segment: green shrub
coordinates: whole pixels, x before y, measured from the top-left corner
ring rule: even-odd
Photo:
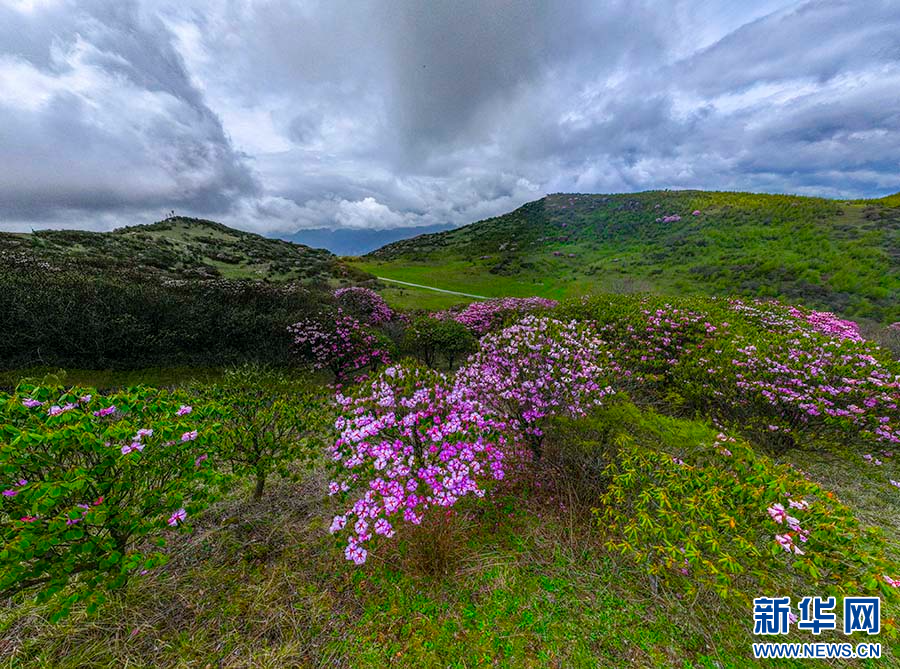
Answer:
[[[0,515],[3,548],[0,552],[0,593],[6,596],[33,589],[41,602],[54,600],[59,618],[77,602],[84,602],[93,610],[104,598],[105,590],[123,585],[129,577],[162,564],[166,558],[160,552],[150,550],[148,539],[160,546],[167,527],[181,527],[210,501],[216,490],[216,476],[207,457],[210,442],[217,430],[202,406],[186,407],[182,396],[142,386],[103,397],[87,389],[22,384],[11,394],[0,394]]]
[[[204,387],[201,391],[203,397],[215,403],[221,425],[213,448],[217,461],[227,462],[235,475],[253,475],[255,483],[253,499],[258,500],[262,497],[268,476],[274,471],[287,478],[294,478],[292,463],[311,461],[322,449],[317,436],[325,430],[328,417],[327,406],[321,392],[312,391],[282,373],[257,366],[246,365],[225,372],[224,379],[212,386]]]
[[[406,344],[407,348],[425,364],[435,369],[441,359],[450,368],[467,354],[475,350],[476,339],[465,325],[449,318],[439,319],[424,315],[413,320],[408,329],[406,335],[407,339]]]
[[[790,466],[776,464],[741,442],[692,421],[668,418],[621,404],[605,410],[581,424],[581,441],[595,444],[609,463],[600,475],[606,485],[594,512],[607,538],[607,546],[644,566],[657,584],[693,592],[702,587],[712,588],[721,595],[747,601],[762,592],[787,594],[800,585],[836,593],[897,595],[884,577],[896,578],[894,566],[884,556],[885,543],[877,531],[861,525],[848,507]]]
[[[221,366],[249,361],[286,365],[290,358],[291,338],[285,327],[331,300],[328,294],[290,284],[277,285],[251,281],[162,281],[157,277],[144,279],[132,276],[79,274],[72,272],[37,272],[32,269],[0,271],[0,368],[47,366],[97,369],[190,365],[199,366]]]

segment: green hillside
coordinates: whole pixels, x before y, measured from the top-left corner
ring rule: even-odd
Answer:
[[[569,296],[595,291],[759,296],[774,297],[834,311],[845,316],[887,322],[900,321],[900,198],[892,196],[878,200],[841,201],[784,195],[691,191],[656,191],[613,195],[555,194],[525,205],[508,214],[446,232],[422,236],[390,244],[359,259],[356,266],[379,276],[490,296],[517,295]]]
[[[341,262],[330,252],[237,230],[208,220],[175,217],[149,225],[130,226],[104,233],[70,230],[45,230],[28,234],[0,233],[0,256],[7,264],[30,260],[47,263],[51,266],[72,267],[100,272],[135,273],[144,277],[156,275],[165,278],[198,279],[262,279],[274,281],[298,281],[304,283],[330,283],[334,280],[360,274]]]

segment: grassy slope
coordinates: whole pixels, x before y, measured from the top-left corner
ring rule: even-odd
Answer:
[[[294,280],[311,283],[329,282],[359,273],[349,268],[329,252],[241,231],[210,221],[178,217],[149,225],[126,227],[108,233],[62,230],[18,234],[0,233],[0,257],[26,255],[53,265],[72,265],[97,271],[135,272],[145,275],[159,275],[166,278],[197,279],[219,278],[240,279]]]
[[[692,191],[654,192],[618,195],[554,195],[526,205],[509,214],[450,231],[394,243],[356,260],[354,265],[375,275],[491,296],[515,295],[570,296],[598,290],[617,292],[652,291],[667,294],[736,294],[765,297],[779,297],[855,317],[891,322],[900,318],[900,198],[847,202],[791,196]],[[664,223],[655,220],[670,214],[682,215],[681,221]]]
[[[464,506],[448,527],[449,565],[444,573],[432,574],[422,567],[431,563],[417,551],[424,538],[408,534],[384,546],[362,569],[350,565],[325,530],[335,509],[323,495],[326,478],[316,468],[299,484],[277,483],[260,504],[249,504],[243,489],[204,514],[192,534],[171,536],[172,561],[158,572],[132,582],[125,593],[106,604],[95,619],[76,614],[56,627],[45,622],[40,606],[25,604],[0,610],[0,659],[10,666],[32,667],[193,666],[246,667],[624,667],[750,667],[752,612],[705,594],[688,601],[672,593],[652,593],[647,577],[621,557],[607,552],[587,506],[574,500],[560,478],[534,478],[502,490],[494,504]],[[888,532],[896,531],[900,496],[872,495],[867,486],[866,464],[837,462],[808,450],[799,454],[802,464]],[[713,438],[714,430],[704,423],[644,413],[632,417],[636,425],[675,449]],[[835,663],[827,666],[897,667],[896,649],[883,638],[886,657],[877,663]],[[788,640],[811,641],[807,633],[794,632]],[[844,641],[841,635],[826,634],[815,641]],[[805,666],[802,661],[767,664],[771,666]]]

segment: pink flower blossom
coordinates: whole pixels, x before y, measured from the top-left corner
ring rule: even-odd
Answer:
[[[175,412],[177,416],[183,416],[192,413],[192,406],[188,405],[181,405],[179,409]]]
[[[104,417],[109,415],[115,412],[116,408],[113,404],[108,407],[104,408],[97,411],[93,412],[93,415],[97,417]]]
[[[186,442],[195,440],[198,436],[198,432],[195,430],[187,432],[182,434],[181,439],[182,442]]]
[[[778,502],[767,509],[767,511],[770,516],[775,522],[780,524],[784,522],[787,517],[786,511],[783,505]]]
[[[776,542],[787,552],[799,555],[803,555],[804,553],[800,548],[793,543],[792,537],[788,534],[784,534],[782,535],[775,535]]]
[[[35,400],[30,398],[27,398],[22,401],[23,406],[30,408],[35,408],[43,405],[43,402]]]
[[[185,520],[187,515],[185,508],[180,508],[170,515],[167,524],[174,527]]]

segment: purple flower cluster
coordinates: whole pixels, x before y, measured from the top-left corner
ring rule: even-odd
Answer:
[[[339,380],[370,365],[374,365],[378,363],[389,364],[390,360],[387,351],[381,347],[375,335],[355,317],[344,313],[339,308],[335,314],[322,314],[317,318],[306,319],[288,327],[288,331],[292,334],[294,347],[315,369],[330,369]]]
[[[839,339],[845,339],[856,342],[865,342],[860,333],[858,324],[852,321],[841,319],[831,312],[822,312],[804,308],[786,305],[772,301],[757,300],[750,303],[739,299],[733,299],[728,302],[732,309],[774,332],[799,334],[815,332]]]
[[[433,313],[433,317],[440,319],[451,318],[463,324],[476,335],[480,336],[503,324],[504,320],[515,314],[521,315],[555,308],[558,303],[551,299],[535,297],[527,298],[511,298],[493,299],[471,303],[459,312],[448,311]]]
[[[391,321],[394,317],[394,313],[382,297],[376,291],[363,287],[354,286],[337,289],[333,292],[340,308],[345,312],[356,315],[364,322],[370,325],[379,325]]]
[[[450,507],[468,495],[483,497],[490,482],[504,478],[503,458],[508,442],[504,424],[485,415],[477,403],[464,397],[440,374],[399,366],[386,368],[355,397],[337,396],[343,411],[335,423],[340,435],[330,451],[341,475],[330,484],[330,494],[351,493],[356,499],[347,510],[334,518],[330,530],[334,533],[350,528],[345,555],[356,564],[365,563],[368,553],[367,546],[374,535],[392,537],[398,522],[419,524],[428,508]]]
[[[616,366],[602,341],[588,326],[529,315],[516,324],[482,338],[479,349],[456,374],[456,391],[510,421],[511,427],[525,435],[536,451],[542,436],[542,418],[557,414],[582,415],[590,407],[599,405],[604,397],[614,392],[607,382]]]

